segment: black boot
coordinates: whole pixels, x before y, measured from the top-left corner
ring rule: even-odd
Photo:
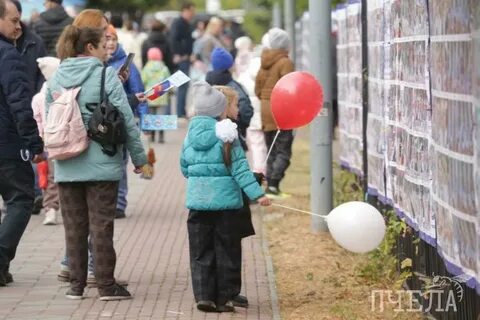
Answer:
[[[150,142],[152,142],[152,144],[155,140],[155,131],[152,131],[151,134],[150,138]]]
[[[164,139],[164,131],[162,130],[160,131],[159,132],[159,137],[158,142],[162,144],[165,142]]]

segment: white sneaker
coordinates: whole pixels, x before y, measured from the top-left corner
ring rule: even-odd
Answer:
[[[55,225],[57,224],[57,220],[56,218],[57,212],[55,209],[51,208],[45,214],[45,218],[43,222],[43,225]]]

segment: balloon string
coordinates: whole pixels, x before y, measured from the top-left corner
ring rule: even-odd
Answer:
[[[303,213],[305,213],[313,216],[322,217],[320,218],[326,219],[329,217],[325,215],[321,215],[317,214],[307,211],[301,210],[286,206],[278,204],[272,203],[272,206],[274,206],[287,209],[298,212]]]
[[[264,164],[264,166],[266,166],[270,155],[272,151],[276,141],[281,131],[282,130],[277,130],[277,132],[272,143],[272,145],[271,145],[266,157]]]

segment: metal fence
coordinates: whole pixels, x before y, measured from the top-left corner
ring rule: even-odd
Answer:
[[[444,275],[461,279],[465,293],[458,305],[458,311],[436,312],[445,301],[437,301],[430,313],[438,319],[477,319],[480,313],[480,129],[477,125],[480,121],[480,2],[475,0],[350,0],[347,4],[339,6],[332,13],[332,28],[336,36],[336,53],[339,120],[340,161],[343,167],[363,177],[369,183],[366,192],[380,202],[395,209],[398,216],[404,219],[414,231],[412,237],[399,239],[397,249],[400,258],[412,257],[414,272],[431,277]],[[304,15],[297,25],[297,69],[308,70],[308,36],[305,32],[308,15]],[[407,282],[411,289],[420,289],[423,281],[418,277],[414,277]],[[366,12],[366,30],[362,30],[362,9]],[[362,58],[368,58],[368,70],[362,69]],[[418,247],[414,242],[415,236],[422,239]],[[364,117],[364,105],[368,105],[368,117]],[[362,39],[362,32],[366,34],[366,41]],[[427,305],[431,302],[423,299],[423,303]],[[368,95],[362,93],[366,86]],[[362,133],[366,129],[366,139]]]

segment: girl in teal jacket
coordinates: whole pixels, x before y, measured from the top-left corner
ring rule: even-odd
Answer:
[[[266,198],[249,167],[245,154],[238,140],[238,135],[235,124],[226,118],[227,100],[221,92],[213,88],[205,82],[199,82],[193,85],[194,106],[196,115],[190,122],[189,129],[184,142],[180,162],[183,175],[188,179],[187,186],[186,206],[190,210],[187,224],[189,236],[191,269],[193,289],[198,309],[209,312],[234,312],[233,301],[236,287],[239,264],[237,260],[241,246],[236,228],[235,217],[243,206],[242,189],[251,200],[256,200],[262,205],[270,205],[270,200]]]

